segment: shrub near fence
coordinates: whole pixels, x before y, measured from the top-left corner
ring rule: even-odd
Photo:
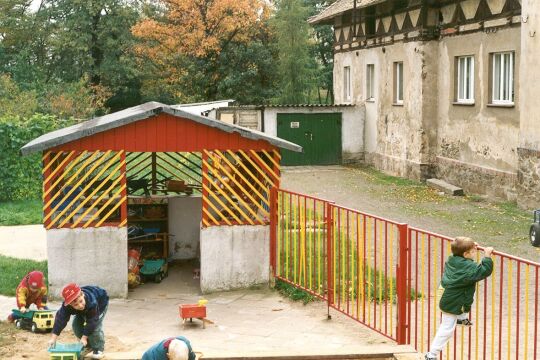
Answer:
[[[0,118],[0,201],[32,199],[40,198],[42,193],[41,154],[35,154],[30,156],[22,157],[20,153],[20,148],[30,141],[46,133],[72,124],[74,120],[60,120],[53,116],[47,115],[36,114],[27,119],[22,119],[17,116]]]

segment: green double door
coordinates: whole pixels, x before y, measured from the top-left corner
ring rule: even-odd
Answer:
[[[282,159],[281,164],[285,166],[306,165],[326,165],[341,164],[342,145],[341,128],[342,118],[341,113],[314,113],[310,114],[292,113],[277,114],[277,135],[281,138],[297,144],[303,147],[304,153],[299,153],[286,150],[282,150]]]

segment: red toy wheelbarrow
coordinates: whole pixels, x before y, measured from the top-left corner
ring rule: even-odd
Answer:
[[[206,316],[206,301],[201,300],[198,304],[185,304],[179,305],[179,310],[180,318],[182,319],[182,323],[185,328],[186,319],[189,319],[191,323],[194,318],[201,320],[203,329],[205,328]]]

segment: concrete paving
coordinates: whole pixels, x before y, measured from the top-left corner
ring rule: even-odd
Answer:
[[[171,267],[170,276],[160,284],[148,283],[130,292],[128,299],[112,299],[105,322],[105,335],[116,337],[124,348],[114,350],[139,355],[152,344],[170,336],[183,335],[190,339],[195,350],[207,357],[240,356],[272,356],[348,354],[405,353],[413,352],[411,348],[397,346],[390,340],[334,311],[331,320],[327,320],[327,309],[324,303],[316,302],[305,306],[285,299],[275,292],[265,287],[256,289],[216,293],[205,296],[208,301],[208,322],[204,330],[200,321],[196,319],[184,326],[180,320],[178,308],[179,304],[195,303],[202,298],[198,289],[198,280],[193,278],[190,263],[184,263]],[[15,302],[14,298],[0,296],[0,317],[4,319]],[[111,358],[131,358],[128,356],[111,354]],[[51,308],[58,308],[58,302],[51,302]]]
[[[46,232],[42,224],[37,225],[9,226],[0,226],[0,254],[11,257],[29,259],[40,261],[47,259],[46,238]]]

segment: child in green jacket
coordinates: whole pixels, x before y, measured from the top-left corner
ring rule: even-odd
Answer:
[[[434,338],[429,352],[425,355],[425,359],[436,359],[438,354],[443,348],[453,335],[455,328],[457,324],[468,326],[472,325],[469,319],[469,313],[474,300],[474,296],[476,283],[490,276],[493,269],[493,262],[491,258],[493,248],[489,247],[484,250],[485,257],[478,263],[474,260],[477,245],[474,241],[467,237],[456,237],[451,245],[452,254],[448,259],[445,264],[443,276],[441,282],[441,286],[444,290],[439,303],[439,307],[442,312],[442,317],[441,324]]]

